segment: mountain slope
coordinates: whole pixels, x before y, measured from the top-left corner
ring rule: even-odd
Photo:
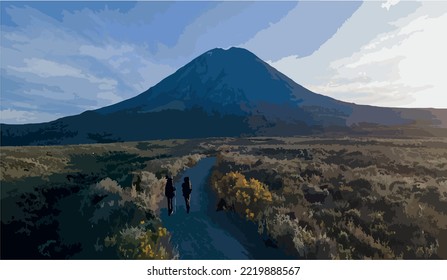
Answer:
[[[334,133],[357,134],[372,133],[432,135],[443,134],[447,123],[446,110],[380,108],[371,106],[362,106],[343,102],[314,93],[299,85],[245,49],[231,48],[227,50],[213,49],[196,58],[153,87],[135,97],[107,107],[47,123],[27,125],[1,125],[2,145],[23,145],[68,144],[123,141],[152,139],[266,135],[284,136],[323,133]]]
[[[261,114],[269,119],[293,120],[302,119],[311,122],[310,116],[302,110],[296,110],[298,106],[317,106],[335,110],[341,115],[347,116],[352,109],[347,105],[330,98],[313,93],[293,81],[245,49],[232,48],[228,50],[216,49],[209,51],[195,59],[161,82],[147,91],[133,98],[97,111],[102,114],[108,114],[121,111],[133,111],[137,108],[138,112],[156,112],[168,109],[183,110],[195,107],[203,108],[207,113],[218,112],[222,114],[247,115]]]

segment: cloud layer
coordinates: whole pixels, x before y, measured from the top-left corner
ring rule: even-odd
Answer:
[[[382,106],[405,107],[426,107],[447,108],[447,99],[444,95],[447,91],[447,83],[444,76],[447,59],[447,42],[442,34],[447,24],[447,3],[437,2],[404,2],[398,3],[391,1],[389,5],[374,2],[366,3],[348,20],[338,33],[319,49],[314,55],[304,58],[293,56],[286,57],[271,63],[277,68],[312,90],[341,100],[363,104]],[[338,50],[344,46],[349,49],[348,53]],[[373,19],[383,19],[381,22]]]
[[[134,3],[78,2],[30,2],[26,3],[4,2],[2,6],[1,45],[1,70],[2,78],[1,105],[1,122],[10,123],[20,123],[49,121],[62,116],[77,114],[83,111],[103,107],[134,96],[146,90],[201,53],[213,47],[226,47],[239,44],[272,22],[280,20],[296,3],[286,2],[281,4],[244,2],[240,3],[200,2],[140,2]],[[247,17],[253,19],[244,24]]]
[[[247,48],[299,83],[317,92],[345,101],[382,106],[447,107],[447,100],[442,95],[447,88],[443,72],[447,61],[445,51],[447,41],[443,39],[443,27],[447,25],[447,4],[438,2],[404,2],[390,0],[386,2],[249,2],[29,2],[2,2],[1,41],[1,123],[43,122],[109,105],[134,96],[146,90],[198,55],[212,48],[238,46]]]

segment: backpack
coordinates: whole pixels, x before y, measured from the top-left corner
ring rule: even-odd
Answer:
[[[174,186],[173,185],[172,179],[170,177],[167,181],[165,189],[165,196],[170,197],[174,197],[175,195],[175,190],[176,190]]]
[[[182,191],[184,196],[187,196],[191,194],[192,190],[192,186],[190,181],[186,182],[185,181],[182,185]]]

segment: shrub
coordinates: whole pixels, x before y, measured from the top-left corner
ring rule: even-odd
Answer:
[[[273,200],[272,194],[268,189],[268,187],[252,177],[248,180],[240,172],[229,172],[219,180],[215,181],[215,186],[219,195],[223,197],[228,205],[234,205],[235,210],[245,215],[247,219],[256,220],[261,220],[263,216],[263,211]]]
[[[119,257],[123,259],[171,259],[175,258],[175,254],[166,249],[166,245],[169,243],[170,235],[165,227],[159,227],[156,229],[151,229],[148,223],[143,220],[138,226],[128,226],[119,231],[119,233],[111,236],[107,236],[104,240],[105,246],[115,248]]]

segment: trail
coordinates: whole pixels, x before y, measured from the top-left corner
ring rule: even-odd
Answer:
[[[161,212],[161,217],[165,226],[172,234],[172,243],[177,247],[181,259],[283,259],[288,257],[283,255],[278,250],[266,246],[257,232],[256,226],[245,221],[233,213],[216,212],[216,198],[213,193],[209,184],[210,174],[216,159],[211,157],[203,159],[195,166],[187,170],[182,174],[182,178],[174,184],[177,190],[176,195],[176,209],[174,214],[170,216],[167,215],[166,202]],[[192,183],[193,190],[191,196],[191,209],[189,214],[187,214],[184,200],[181,190],[181,185],[185,176],[189,176]]]

